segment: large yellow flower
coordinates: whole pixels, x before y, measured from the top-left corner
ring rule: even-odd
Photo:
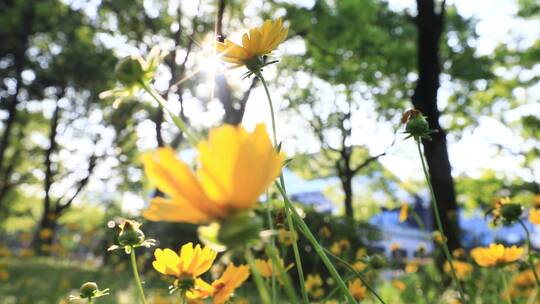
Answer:
[[[522,255],[524,250],[523,248],[514,246],[510,247],[505,247],[501,244],[490,244],[489,247],[479,247],[475,248],[471,251],[471,255],[477,264],[481,266],[488,267],[502,265],[514,262],[520,259]]]
[[[162,274],[174,276],[178,278],[196,278],[209,270],[215,260],[217,253],[208,247],[201,248],[200,244],[193,247],[193,243],[187,243],[181,247],[179,254],[170,249],[156,249],[154,253],[155,257],[155,260],[152,264],[155,269]]]
[[[261,27],[253,28],[249,30],[249,33],[245,33],[242,38],[242,46],[236,44],[228,39],[225,39],[224,42],[217,42],[216,47],[217,51],[224,61],[240,66],[243,65],[249,65],[250,63],[255,57],[269,54],[273,50],[285,39],[288,33],[288,28],[283,27],[282,20],[277,18],[276,22],[267,19]]]
[[[199,278],[195,282],[195,290],[188,295],[191,298],[206,298],[210,296],[213,297],[213,304],[223,304],[230,298],[234,291],[246,281],[250,274],[248,265],[241,265],[237,267],[231,263],[227,267],[221,277],[209,284]]]
[[[157,197],[151,200],[149,208],[143,213],[148,220],[199,223],[205,223],[222,219],[237,211],[252,208],[261,194],[279,174],[283,163],[283,155],[276,153],[263,124],[258,124],[252,134],[247,132],[243,127],[228,125],[213,129],[209,133],[208,140],[200,142],[197,148],[199,153],[199,167],[195,174],[190,169],[187,165],[175,156],[174,151],[170,148],[161,148],[155,152],[146,154],[142,157],[146,175],[158,189],[167,194],[170,198]]]

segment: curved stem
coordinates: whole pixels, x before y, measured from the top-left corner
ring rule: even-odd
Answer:
[[[195,148],[197,146],[198,140],[188,129],[186,124],[182,118],[177,115],[168,107],[167,102],[161,95],[154,91],[151,87],[146,84],[141,82],[142,87],[148,94],[152,96],[153,99],[157,101],[161,108],[165,110],[170,116],[174,123],[184,134],[191,146]]]
[[[342,291],[345,295],[349,303],[356,303],[356,301],[350,292],[347,286],[337,271],[335,267],[326,254],[323,247],[319,244],[315,237],[309,229],[309,228],[294,208],[291,202],[286,193],[280,184],[276,183],[276,186],[282,194],[286,207],[289,211],[293,217],[302,232],[314,248],[316,253],[318,254],[321,259],[323,263]]]
[[[271,303],[269,294],[266,286],[263,279],[258,270],[256,266],[255,260],[251,251],[251,249],[247,248],[246,248],[245,252],[245,256],[248,263],[250,267],[254,277],[254,280],[263,304],[269,304]]]
[[[300,254],[297,242],[297,238],[295,232],[294,222],[290,214],[286,208],[285,212],[287,221],[288,228],[292,235],[293,240],[292,244],[296,267],[299,279],[299,283],[302,295],[303,303],[309,303],[309,299],[305,287],[305,281]],[[276,123],[274,109],[273,104],[267,83],[260,71],[254,73],[259,79],[263,85],[269,104],[272,127],[273,137],[273,143],[276,150],[278,146],[277,139]],[[280,176],[280,181],[284,191],[286,192],[282,173]]]
[[[446,237],[444,231],[436,199],[432,184],[431,183],[429,175],[421,148],[420,139],[416,139],[417,147],[421,162],[424,175],[430,191],[431,197],[432,206],[435,216],[437,227],[441,233],[443,237],[442,247],[446,258],[450,266],[453,278],[458,288],[459,293],[462,302],[465,303],[465,294],[462,286],[457,276],[452,257],[448,248],[446,240],[444,238]]]
[[[518,222],[524,230],[526,234],[527,247],[528,254],[529,264],[534,275],[535,280],[538,287],[540,287],[540,282],[538,274],[536,268],[534,264],[534,259],[532,253],[532,247],[530,237],[530,233],[528,229],[521,219],[518,219]]]
[[[132,249],[130,255],[133,273],[137,287],[138,287],[139,293],[143,304],[146,304],[146,301],[144,292],[140,278],[138,272],[136,260],[135,251],[132,247]]]

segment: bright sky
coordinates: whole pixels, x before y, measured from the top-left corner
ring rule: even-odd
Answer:
[[[460,14],[466,17],[474,17],[479,21],[476,30],[480,37],[477,44],[479,54],[489,54],[500,43],[509,43],[514,46],[525,47],[540,36],[540,21],[529,21],[518,20],[513,17],[517,9],[516,0],[449,0],[448,3],[456,5]],[[462,140],[449,142],[449,150],[454,175],[465,173],[474,176],[489,168],[512,173],[530,179],[530,174],[519,168],[514,157],[497,155],[492,143],[498,143],[507,146],[518,146],[522,144],[519,139],[513,136],[511,131],[499,122],[489,117],[479,117],[479,128],[463,136]],[[362,118],[362,128],[354,129],[354,143],[368,146],[372,154],[381,153],[393,139],[391,124],[383,124],[376,122],[376,117],[371,112],[372,105],[365,104],[356,115]],[[418,158],[413,141],[399,141],[380,162],[402,179],[421,179]],[[273,97],[277,114],[279,138],[283,140],[285,150],[292,154],[301,145],[310,145],[309,137],[297,144],[292,138],[302,132],[303,117],[296,117],[292,125],[290,119],[278,111],[282,108],[283,97],[275,93]],[[256,123],[265,122],[270,127],[269,109],[263,90],[260,86],[253,91],[248,103],[243,123],[250,130]],[[219,122],[223,110],[217,101],[213,101],[205,108],[201,107],[199,102],[186,102],[186,112],[195,126],[208,127]],[[154,148],[155,136],[152,123],[148,121],[140,126],[138,130],[140,138],[138,143],[142,150]],[[108,45],[117,49],[120,55],[138,52],[132,47],[128,47],[121,38],[104,35],[100,38]],[[281,46],[275,55],[301,53],[302,43],[290,42]],[[391,8],[396,10],[409,9],[414,13],[415,0],[390,0]],[[76,0],[66,1],[74,6],[81,5],[90,16],[95,15],[95,7],[100,1],[87,2]],[[439,96],[439,107],[443,109],[450,94],[449,85],[443,81]],[[540,103],[529,104],[525,109],[513,109],[506,115],[515,115],[523,111],[540,114]],[[246,88],[247,81],[241,82],[238,76],[244,72],[237,70],[230,72],[233,87]],[[245,12],[257,15],[260,7],[260,2],[250,2]],[[274,66],[265,70],[265,75],[271,84],[277,73]],[[207,67],[216,66],[214,61],[203,62],[207,56],[199,54],[197,60]],[[132,206],[135,201],[142,205],[142,200],[137,200],[135,196],[129,195],[124,199]],[[180,2],[188,13],[194,9],[191,1]],[[197,89],[198,93],[210,91],[208,85],[202,83]],[[165,85],[168,80],[166,75],[157,81],[157,88]],[[213,1],[203,1],[202,9],[212,9]],[[308,6],[314,1],[304,0],[294,0]],[[540,176],[540,162],[535,166],[536,176]],[[144,5],[149,12],[153,10],[152,5]],[[97,185],[88,189],[100,191]],[[540,90],[536,89],[536,94],[531,96],[540,96]],[[170,3],[180,3],[175,0]],[[520,41],[517,46],[514,41]]]

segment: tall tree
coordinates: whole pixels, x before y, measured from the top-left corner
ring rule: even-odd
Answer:
[[[424,152],[429,169],[430,178],[441,215],[442,224],[448,238],[448,246],[450,250],[460,247],[459,236],[457,225],[457,209],[456,198],[447,147],[446,134],[439,123],[440,113],[438,107],[437,93],[440,86],[441,63],[439,58],[441,38],[444,28],[444,20],[446,5],[444,0],[440,5],[436,5],[435,0],[417,0],[417,15],[414,20],[418,31],[417,61],[418,77],[417,84],[412,99],[414,107],[426,115],[430,129],[438,131],[432,135],[432,140],[423,140]]]

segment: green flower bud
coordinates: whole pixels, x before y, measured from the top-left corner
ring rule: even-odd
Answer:
[[[413,136],[413,137],[418,138],[425,136],[425,135],[429,135],[430,131],[429,125],[427,121],[424,116],[420,115],[413,115],[409,120],[406,125],[406,129],[405,131]]]
[[[371,256],[369,261],[372,268],[377,269],[381,269],[385,267],[386,263],[386,261],[384,257],[378,254],[373,254],[375,255]]]
[[[229,248],[233,248],[243,246],[254,240],[258,240],[260,231],[263,229],[263,223],[261,219],[252,212],[239,212],[228,218],[224,221],[220,223],[220,228],[218,236],[218,241]]]
[[[139,245],[144,242],[145,236],[143,232],[140,228],[141,224],[135,221],[129,220],[125,220],[120,226],[121,230],[118,236],[118,241],[121,246],[134,246]]]
[[[511,203],[507,203],[509,204],[503,204],[500,208],[500,213],[504,224],[507,225],[511,224],[519,219],[523,212],[523,207],[519,204]]]
[[[92,297],[97,293],[98,289],[98,287],[96,283],[94,282],[87,282],[80,286],[80,297],[83,298],[88,298]]]
[[[122,59],[118,62],[115,68],[115,75],[118,80],[124,85],[129,87],[136,84],[144,79],[144,63],[142,57],[132,55]]]

